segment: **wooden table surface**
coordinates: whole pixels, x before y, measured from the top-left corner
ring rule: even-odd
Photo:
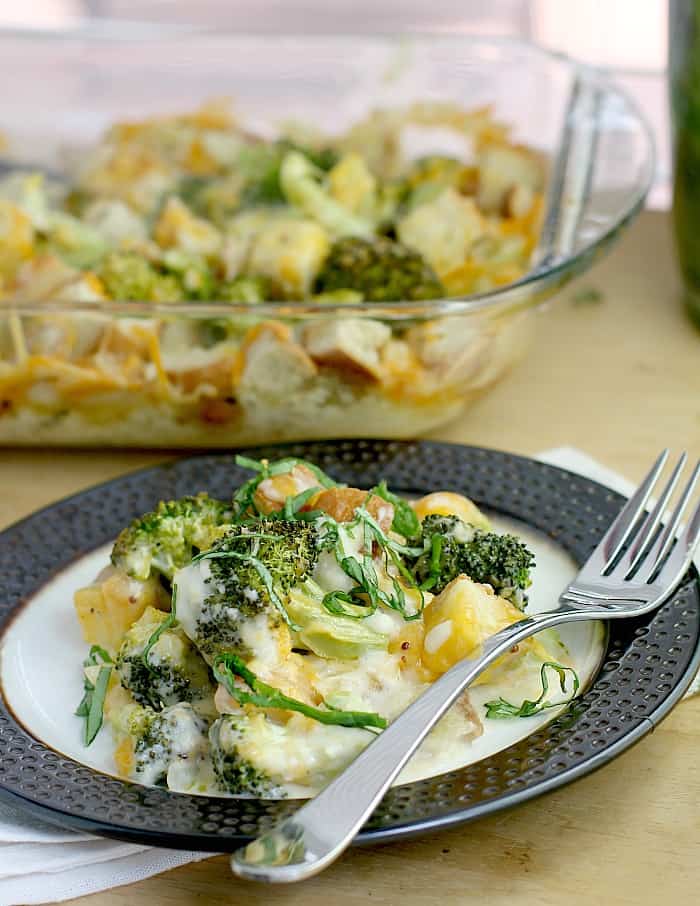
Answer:
[[[83,906],[180,906],[184,904],[299,904],[305,906],[364,904],[525,904],[535,906],[630,904],[642,906],[696,902],[700,894],[700,697],[681,704],[653,734],[600,772],[542,798],[462,828],[403,843],[352,851],[321,876],[299,887],[265,888],[233,880],[224,857],[215,857],[142,882],[82,899]],[[682,315],[666,215],[644,214],[608,257],[558,298],[538,319],[534,344],[526,362],[454,424],[434,432],[434,438],[491,446],[528,454],[563,444],[581,448],[632,479],[639,479],[662,445],[700,455],[700,335]],[[163,453],[8,451],[0,453],[0,525],[6,524],[47,503],[93,483],[167,458]],[[598,303],[575,300],[589,286],[603,293]]]

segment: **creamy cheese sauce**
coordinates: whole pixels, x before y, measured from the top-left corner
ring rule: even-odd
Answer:
[[[81,721],[71,715],[82,694],[82,672],[75,667],[85,656],[86,647],[70,602],[75,589],[89,584],[108,561],[109,548],[103,546],[72,564],[50,581],[20,611],[3,638],[1,665],[3,692],[18,719],[32,735],[68,757],[110,775],[116,774],[112,734],[105,728],[88,749],[83,746]],[[556,709],[526,720],[484,720],[484,703],[501,695],[514,702],[539,695],[538,671],[508,672],[489,684],[476,686],[469,693],[469,701],[483,722],[484,732],[476,737],[467,699],[455,704],[398,778],[401,783],[446,772],[484,758],[531,734],[556,715]],[[421,679],[411,670],[397,671],[396,656],[369,652],[357,661],[332,662],[309,656],[304,658],[330,701],[366,702],[364,710],[374,710],[389,717],[397,714],[426,688]],[[339,757],[350,759],[373,739],[368,731],[316,725],[295,717],[285,726],[270,724],[268,754],[271,759],[293,758],[298,764],[329,764]],[[497,531],[515,531],[535,551],[537,562],[528,610],[535,613],[550,608],[560,590],[576,572],[568,556],[552,542],[526,526],[503,519],[495,519]],[[584,688],[596,669],[605,646],[601,624],[578,624],[561,629],[568,653],[561,652],[577,670]],[[198,749],[196,737],[183,741],[185,758],[179,758],[167,768],[170,787],[185,792],[224,795],[215,787],[209,757],[188,755]],[[399,614],[379,610],[366,621],[374,629],[392,637],[405,625]],[[196,623],[197,611],[184,594],[178,601],[178,613],[183,629]],[[190,575],[192,600],[201,598],[209,565],[202,561],[198,575]],[[53,658],[47,658],[34,642],[37,637],[50,637],[56,641]],[[309,795],[313,790],[302,782],[286,784],[287,795]]]
[[[294,714],[285,725],[270,721],[260,722],[253,749],[257,766],[272,776],[286,775],[291,780],[279,785],[279,795],[293,797],[310,796],[354,759],[375,737],[369,730],[324,725],[308,721]],[[375,711],[393,720],[428,687],[414,672],[400,669],[398,657],[374,651],[353,662],[324,661],[310,656],[316,670],[316,685],[328,704],[346,709]],[[468,757],[471,744],[483,732],[467,694],[442,720],[416,753],[400,780],[437,773],[463,763]],[[201,762],[197,776],[188,775],[188,786],[178,781],[179,791],[194,791],[223,796],[208,762]]]
[[[444,772],[473,761],[480,750],[487,754],[484,737],[508,723],[520,723],[527,732],[526,721],[486,721],[484,703],[500,696],[515,702],[537,697],[540,691],[539,674],[540,661],[524,655],[496,674],[492,681],[468,691],[440,722],[421,746],[399,778],[400,783]],[[284,725],[267,721],[255,746],[255,764],[273,775],[284,775],[288,781],[280,784],[280,794],[294,797],[311,795],[355,758],[373,739],[372,731],[312,723],[296,713]],[[366,651],[356,660],[329,660],[309,654],[301,659],[303,669],[328,705],[345,710],[376,712],[392,721],[428,687],[426,680],[401,663],[401,654],[381,651]],[[265,617],[261,616],[246,624],[244,641],[255,654],[252,666],[258,673],[273,669],[279,661],[279,650]],[[352,583],[340,568],[333,554],[327,551],[319,559],[313,578],[322,589],[348,588]],[[401,615],[393,611],[379,609],[365,621],[367,626],[393,639],[406,625]],[[449,637],[452,629],[451,620],[445,620],[431,629],[423,641],[428,652],[437,651]],[[343,538],[344,554],[359,559],[363,553],[363,538],[345,531]],[[212,794],[223,795],[215,783],[207,788],[208,766],[204,766],[196,785]],[[566,664],[570,659],[569,651],[562,645],[559,658]],[[188,593],[199,594],[202,587],[195,582],[188,589]],[[557,698],[555,689],[550,696],[551,701],[563,700],[565,696]],[[549,642],[557,645],[556,635],[551,635]],[[517,533],[523,536],[522,526],[517,526]]]
[[[211,576],[210,564],[204,560],[193,566],[178,571],[174,577],[178,590],[176,610],[178,619],[184,631],[191,640],[197,637],[197,624],[201,618],[202,604],[210,589],[207,583]]]
[[[282,675],[288,684],[285,691],[303,700],[306,682],[330,708],[377,713],[391,722],[428,687],[427,679],[405,663],[400,652],[366,651],[354,660],[327,659],[311,654],[282,656],[278,636],[271,628],[267,613],[240,621],[241,642],[250,653],[249,668],[272,683]],[[256,716],[235,743],[259,769],[272,778],[280,795],[310,795],[347,765],[373,740],[373,731],[317,723],[293,713],[281,718]],[[417,775],[464,760],[473,741],[483,734],[483,724],[471,702],[471,693],[464,693],[460,703],[439,724],[411,761],[410,774]],[[184,721],[183,733],[166,775],[180,790],[195,789],[221,795],[208,755],[202,758],[202,743]],[[193,638],[206,631],[202,603],[212,589],[210,564],[204,561],[179,571],[174,580],[178,589],[178,614],[185,632]],[[516,692],[518,700],[537,693],[532,681],[538,677],[539,663],[523,658],[506,668],[506,675],[495,674],[505,698]],[[354,583],[340,567],[334,552],[326,551],[321,556],[312,576],[323,592],[339,589],[349,591]],[[365,623],[391,640],[406,626],[401,614],[380,608]],[[343,556],[360,561],[365,554],[363,533],[342,527],[338,535]],[[436,653],[450,638],[454,627],[451,618],[434,625],[423,641],[425,652]],[[237,704],[222,689],[216,699],[221,712],[241,715]],[[385,575],[382,584],[390,588],[390,577]],[[382,577],[381,562],[377,562],[377,574]],[[156,769],[162,769],[162,760],[156,759]],[[235,622],[238,611],[230,615]],[[302,691],[296,692],[298,682]]]

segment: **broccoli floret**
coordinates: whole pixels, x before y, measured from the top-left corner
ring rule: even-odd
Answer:
[[[151,286],[149,301],[156,303],[167,303],[184,301],[186,296],[181,283],[173,274],[163,274],[156,272],[155,278]]]
[[[148,653],[147,664],[144,658],[144,650],[156,630],[168,616],[163,612],[149,606],[138,621],[133,624],[124,637],[116,662],[116,668],[122,684],[138,703],[149,706],[157,711],[180,702],[199,701],[215,693],[207,665],[182,630],[175,627],[162,631]]]
[[[415,560],[414,571],[419,582],[426,584],[434,594],[438,594],[455,578],[461,574],[469,576],[473,581],[491,585],[496,593],[521,609],[528,603],[525,591],[531,583],[530,570],[534,565],[534,556],[522,541],[513,535],[483,531],[470,526],[455,516],[430,515],[421,523],[424,553]]]
[[[181,301],[186,297],[180,282],[173,274],[162,273],[144,257],[135,252],[115,251],[105,256],[96,271],[110,297],[121,301],[170,302]]]
[[[440,298],[445,291],[435,273],[419,253],[393,240],[383,237],[367,240],[356,237],[347,237],[338,240],[334,243],[316,280],[315,292],[326,293],[342,289],[359,291],[367,301],[405,301]]]
[[[229,281],[222,282],[216,287],[212,296],[212,301],[249,305],[254,306],[272,298],[274,294],[268,280],[261,276],[242,276]],[[199,332],[203,344],[208,348],[231,338],[241,339],[247,331],[260,322],[260,316],[251,313],[251,315],[238,315],[234,317],[204,319],[198,320]]]
[[[271,290],[269,282],[264,276],[248,276],[240,277],[230,281],[223,282],[216,288],[216,301],[229,301],[235,303],[255,304],[265,301],[271,297]]]
[[[319,546],[317,530],[312,523],[292,520],[262,520],[250,526],[236,526],[213,545],[210,554],[228,554],[207,559],[210,573],[207,583],[212,592],[204,600],[198,635],[204,642],[199,645],[206,653],[218,649],[245,651],[240,634],[240,622],[264,612],[274,624],[278,623],[284,609],[283,600],[292,588],[309,577],[317,561]]]
[[[252,276],[229,281],[219,282],[212,268],[203,256],[173,248],[164,253],[157,266],[138,253],[127,251],[115,251],[105,256],[96,270],[110,298],[125,301],[177,302],[186,300],[205,301],[209,300],[251,303],[261,302],[270,297],[268,281],[264,277]]]
[[[358,303],[364,301],[364,297],[363,293],[352,289],[340,289],[331,291],[319,293],[310,297],[310,301],[316,303],[326,303],[330,304],[347,303]]]
[[[162,264],[164,268],[168,273],[173,275],[181,287],[181,292],[184,297],[191,300],[211,300],[217,295],[217,281],[212,269],[203,256],[197,254],[184,252],[178,249],[170,249],[163,255]]]
[[[474,529],[455,516],[429,515],[421,523],[421,537],[416,545],[423,544],[424,552],[413,562],[413,570],[418,582],[434,594],[438,594],[457,576],[462,572],[460,558],[462,544],[473,539]]]
[[[223,595],[229,603],[234,602],[244,608],[249,607],[259,611],[262,605],[270,602],[269,584],[253,561],[263,564],[277,593],[284,595],[293,587],[308,577],[316,564],[319,544],[317,530],[312,522],[280,519],[262,519],[250,525],[235,525],[213,545],[209,553],[213,555],[233,554],[233,557],[212,556],[209,562],[212,584],[218,588],[217,595]]]
[[[247,730],[244,716],[238,718],[231,715],[224,715],[211,726],[209,734],[213,767],[219,783],[226,792],[238,795],[242,794],[260,797],[281,795],[281,790],[273,784],[265,773],[254,766],[251,761],[240,752],[239,747]]]
[[[316,150],[300,146],[286,139],[270,144],[255,144],[245,148],[239,156],[237,171],[243,175],[245,182],[240,198],[240,207],[275,204],[283,204],[286,199],[280,183],[280,171],[283,159],[290,151],[301,154],[320,170],[329,171],[339,159],[337,154],[332,148]]]
[[[230,521],[232,513],[228,504],[210,497],[204,492],[194,497],[190,496],[167,502],[161,501],[155,510],[140,517],[119,534],[112,551],[111,558],[114,565],[125,570],[131,577],[145,581],[154,569],[170,581],[176,569],[185,566],[196,552],[207,549],[221,532],[220,526],[225,525]]]
[[[170,788],[177,788],[187,785],[184,775],[189,774],[194,780],[199,766],[207,756],[207,721],[197,714],[189,703],[179,703],[157,712],[148,707],[132,706],[127,711],[122,727],[132,738],[134,761],[131,773],[134,779],[148,785],[161,785],[167,781]],[[171,768],[178,774],[177,783],[170,779]]]
[[[236,525],[216,541],[202,559],[178,573],[176,577],[178,592],[177,614],[184,630],[205,656],[224,651],[246,656],[254,642],[245,637],[248,626],[256,639],[256,619],[261,618],[265,625],[262,635],[268,638],[276,636],[281,620],[290,621],[284,603],[289,590],[309,577],[317,561],[319,545],[317,530],[312,522],[277,519],[264,519],[249,525]]]
[[[523,609],[527,603],[525,591],[531,584],[530,570],[534,565],[534,556],[524,543],[512,534],[499,534],[477,530],[474,539],[462,548],[461,571],[470,576],[476,581],[491,585],[499,596],[511,601],[518,608]]]
[[[106,256],[97,271],[109,295],[114,298],[126,301],[176,302],[187,300],[209,300],[217,296],[217,281],[212,269],[203,256],[171,248],[162,257],[157,266],[136,252],[122,251],[113,252]]]

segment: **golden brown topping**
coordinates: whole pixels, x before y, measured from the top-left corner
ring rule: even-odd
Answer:
[[[394,506],[376,495],[369,496],[367,491],[355,488],[338,488],[334,487],[323,491],[311,500],[307,505],[306,510],[321,510],[331,516],[338,522],[352,522],[355,518],[355,510],[363,505],[384,531],[388,532],[392,525],[394,514]]]
[[[313,472],[303,465],[296,465],[288,472],[265,479],[260,484],[254,494],[254,502],[259,512],[266,514],[281,510],[287,497],[292,497],[306,490],[320,486],[319,482]]]

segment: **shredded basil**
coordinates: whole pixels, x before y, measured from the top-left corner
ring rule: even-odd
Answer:
[[[317,486],[301,492],[297,495],[286,497],[283,509],[279,511],[284,519],[291,520],[296,519],[301,510],[320,490]]]
[[[253,672],[248,669],[240,658],[232,654],[219,654],[214,658],[213,669],[216,680],[223,684],[230,695],[241,705],[250,704],[263,708],[276,708],[300,713],[312,719],[324,724],[366,729],[373,728],[384,729],[387,725],[387,720],[376,713],[368,712],[346,711],[334,708],[320,709],[288,696],[259,679]],[[236,684],[236,677],[242,679],[249,691]]]
[[[514,717],[519,718],[529,717],[551,708],[560,707],[573,701],[577,694],[581,683],[574,669],[554,662],[544,662],[541,669],[541,678],[542,692],[536,700],[524,700],[519,707],[502,698],[485,703],[486,713],[487,718],[501,719]],[[545,700],[549,689],[549,682],[547,676],[547,669],[553,669],[558,676],[561,692],[566,693],[566,678],[568,672],[573,675],[572,690],[568,698],[561,702],[551,702]]]
[[[172,628],[177,625],[176,608],[177,588],[174,582],[172,585],[171,608],[170,612],[164,620],[159,625],[151,635],[143,651],[142,656],[143,663],[151,673],[155,672],[149,660],[149,654],[163,632]]]
[[[407,539],[416,538],[421,532],[420,522],[414,510],[407,501],[389,490],[384,480],[372,489],[371,493],[392,504],[394,508],[394,516],[392,524],[392,529]]]
[[[255,471],[255,475],[241,486],[233,497],[234,513],[234,521],[240,521],[251,514],[259,514],[254,502],[255,492],[260,484],[267,478],[289,473],[297,466],[303,466],[313,474],[322,488],[329,488],[341,486],[315,465],[303,459],[288,457],[272,463],[265,460],[258,461],[241,455],[236,455],[235,461],[237,465]],[[312,495],[310,493],[308,497],[292,511],[296,514]],[[315,493],[319,489],[313,489]]]
[[[380,604],[397,611],[408,621],[419,619],[425,603],[423,595],[412,574],[402,561],[401,556],[414,550],[388,537],[363,504],[355,509],[355,518],[352,522],[341,525],[325,513],[321,527],[326,545],[331,548],[340,567],[356,584],[349,592],[333,591],[324,596],[323,605],[330,613],[362,619],[374,613]],[[405,589],[395,576],[391,576],[392,592],[388,592],[380,587],[372,553],[375,544],[382,551],[387,567],[392,563],[408,586],[419,591],[422,603],[416,613],[408,613]],[[347,539],[354,537],[353,532],[361,530],[363,534],[363,544],[364,552],[359,559],[347,551]],[[368,492],[368,501],[373,493]],[[343,605],[350,605],[351,609]]]
[[[85,719],[84,732],[84,746],[89,746],[95,738],[103,723],[103,715],[104,703],[113,666],[112,658],[105,649],[98,645],[93,645],[90,649],[88,656],[83,663],[83,668],[101,665],[94,684],[85,675],[84,680],[84,695],[75,712],[76,715]]]

